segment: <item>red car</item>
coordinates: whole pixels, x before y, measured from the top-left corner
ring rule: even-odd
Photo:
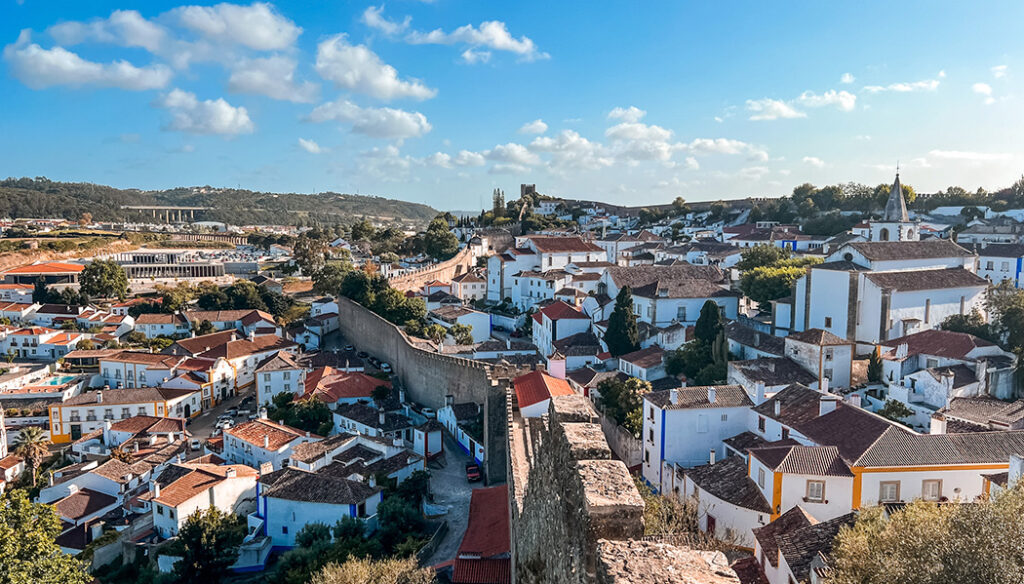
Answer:
[[[480,481],[482,478],[481,470],[478,464],[474,463],[467,463],[465,467],[466,475],[468,482],[473,482]]]

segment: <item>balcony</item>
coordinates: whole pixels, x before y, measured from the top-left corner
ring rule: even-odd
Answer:
[[[86,417],[86,421],[94,422],[97,421],[97,417],[94,415],[89,415],[87,416]]]
[[[79,422],[82,420],[81,419],[80,415],[73,415],[70,417],[70,421],[73,422]]]

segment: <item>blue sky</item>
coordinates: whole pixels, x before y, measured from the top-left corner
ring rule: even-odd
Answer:
[[[382,4],[354,2],[280,2],[273,4],[208,4],[1,0],[0,173],[153,189],[206,184],[285,192],[358,192],[424,202],[443,209],[472,209],[487,203],[495,186],[516,194],[520,182],[533,182],[546,194],[636,204],[786,194],[798,183],[888,182],[899,159],[904,181],[929,192],[951,185],[992,188],[1008,185],[1022,172],[1024,45],[1017,40],[1024,2],[684,3],[393,1]]]

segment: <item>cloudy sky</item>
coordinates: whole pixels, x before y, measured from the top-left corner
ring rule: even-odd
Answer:
[[[1024,3],[1014,2],[688,2],[509,2],[393,0],[385,4],[326,2],[185,5],[163,2],[0,0],[0,129],[0,173],[154,189],[205,184],[287,192],[339,191],[392,196],[451,210],[486,206],[494,186],[516,194],[520,182],[533,182],[544,193],[635,204],[786,194],[801,182],[889,182],[899,159],[904,181],[928,192],[949,186],[999,188],[1024,172],[1024,43],[1018,41]]]

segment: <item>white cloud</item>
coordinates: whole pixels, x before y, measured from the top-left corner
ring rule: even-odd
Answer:
[[[539,51],[534,42],[526,36],[522,36],[517,39],[510,34],[505,23],[500,21],[484,21],[477,27],[467,25],[460,27],[448,34],[439,28],[429,32],[412,31],[406,38],[407,42],[414,44],[439,44],[443,45],[464,44],[474,47],[484,47],[492,50],[509,52],[519,55],[521,60],[530,61],[550,58],[547,53]]]
[[[239,62],[231,73],[228,83],[228,89],[232,92],[264,95],[275,99],[300,103],[310,103],[316,100],[318,86],[310,82],[296,82],[294,74],[297,64],[293,58],[281,56],[272,56],[265,58],[247,59]]]
[[[313,154],[319,154],[323,151],[319,144],[313,140],[309,140],[301,138],[299,138],[298,141],[300,147],[307,152]]]
[[[1008,67],[1007,65],[1000,65],[991,67],[991,71],[992,75],[996,78],[1002,78],[1006,76]]]
[[[855,81],[855,77],[851,73],[847,72],[841,76],[840,82],[844,84],[850,84]]]
[[[752,113],[749,119],[754,121],[773,120],[782,118],[789,119],[806,117],[806,114],[795,109],[784,101],[767,98],[758,100],[746,100],[746,109]]]
[[[248,6],[222,3],[214,6],[185,6],[174,9],[171,13],[176,16],[181,25],[211,40],[220,42],[226,40],[257,50],[279,50],[292,46],[303,30],[290,20],[280,15],[272,5],[265,3],[255,3]]]
[[[992,88],[989,84],[981,82],[972,84],[972,92],[985,96],[984,102],[986,105],[990,105],[995,102],[995,98],[992,95]]]
[[[469,64],[488,63],[493,54],[490,51],[468,48],[460,55],[463,61]]]
[[[940,81],[936,79],[913,82],[905,82],[895,83],[885,86],[872,85],[862,88],[869,93],[892,92],[902,93],[920,91],[933,91],[938,88]],[[945,77],[944,71],[940,71],[939,78]]]
[[[873,138],[869,135],[855,135],[854,139],[862,141],[869,141]]]
[[[126,47],[140,47],[152,52],[156,52],[169,34],[164,27],[147,20],[134,10],[115,10],[107,19],[94,19],[87,22],[63,22],[50,27],[47,32],[58,44],[67,46],[89,41],[113,44]]]
[[[383,10],[383,6],[378,7],[370,6],[364,12],[362,16],[362,22],[370,27],[380,31],[386,35],[391,36],[395,36],[407,30],[411,22],[411,16],[406,16],[404,20],[400,22],[389,20],[382,15]]]
[[[500,163],[498,164],[494,164],[489,171],[490,174],[526,174],[531,170],[527,167],[522,165],[509,163]]]
[[[763,149],[742,141],[738,140],[723,138],[712,139],[704,138],[698,138],[685,145],[685,150],[698,154],[746,155],[749,160],[760,161],[767,161],[769,157],[767,152]]]
[[[424,163],[433,166],[450,169],[453,168],[452,157],[448,154],[440,152],[433,153],[435,154],[430,155],[424,159]]]
[[[4,47],[3,56],[9,65],[14,76],[31,89],[40,89],[62,85],[74,87],[88,86],[109,87],[127,90],[149,90],[165,87],[173,75],[168,67],[158,64],[139,67],[122,60],[109,63],[98,63],[85,60],[78,55],[61,47],[45,49],[30,41],[30,31],[23,30],[16,43]]]
[[[340,34],[321,42],[318,46],[315,68],[324,79],[331,81],[338,87],[386,100],[409,97],[422,100],[434,97],[437,92],[414,79],[408,80],[400,80],[395,68],[385,63],[372,51],[364,45],[353,45],[348,42],[346,34]]]
[[[756,181],[760,180],[766,175],[770,173],[770,169],[763,166],[755,166],[753,167],[747,167],[740,170],[738,175],[743,179]]]
[[[635,106],[629,106],[628,108],[616,107],[607,114],[608,119],[617,119],[629,123],[639,122],[642,118],[646,116],[647,112]]]
[[[976,162],[999,161],[1012,159],[1012,155],[1008,153],[991,153],[964,151],[955,151],[933,150],[928,153],[928,156],[945,160]]]
[[[841,91],[829,90],[820,95],[807,90],[801,94],[797,101],[801,104],[808,107],[821,107],[830,105],[834,105],[843,111],[851,111],[855,108],[856,102],[856,95],[846,91]]]
[[[171,122],[167,125],[169,129],[198,134],[212,134],[233,135],[253,132],[254,126],[248,115],[246,108],[232,106],[223,99],[199,101],[194,94],[178,89],[174,89],[156,101],[155,105],[169,111],[172,115]]]
[[[623,122],[607,129],[604,135],[612,141],[615,155],[619,159],[632,163],[652,160],[668,162],[676,151],[686,148],[681,144],[671,142],[673,132],[663,127],[635,122]],[[623,119],[636,119],[635,111],[632,116],[628,111]]]
[[[804,163],[808,164],[817,168],[822,168],[825,166],[825,162],[821,159],[816,157],[807,156],[802,159]]]
[[[314,122],[337,121],[351,125],[354,132],[377,138],[394,139],[402,140],[421,136],[429,132],[432,128],[424,115],[418,112],[412,112],[390,108],[363,108],[347,100],[342,99],[334,102],[328,102],[316,107],[311,114],[309,119]]]
[[[601,144],[589,140],[572,130],[564,130],[555,137],[538,137],[531,142],[530,149],[536,151],[550,153],[549,168],[555,171],[571,169],[580,169],[595,170],[613,165],[613,160],[607,153]]]
[[[687,169],[694,170],[700,170],[700,165],[696,158],[690,156],[685,159],[685,165]]]
[[[548,125],[540,119],[535,120],[527,123],[519,128],[519,133],[526,134],[544,134],[548,129]]]
[[[715,122],[721,123],[724,121],[722,117],[718,116],[716,116],[713,118]]]
[[[538,155],[530,151],[527,147],[520,144],[510,142],[506,144],[496,146],[492,149],[483,153],[488,160],[524,166],[532,166],[540,163],[540,159]]]
[[[485,157],[482,154],[465,150],[461,150],[452,161],[457,166],[463,166],[467,167],[474,166],[483,166],[486,161]]]

